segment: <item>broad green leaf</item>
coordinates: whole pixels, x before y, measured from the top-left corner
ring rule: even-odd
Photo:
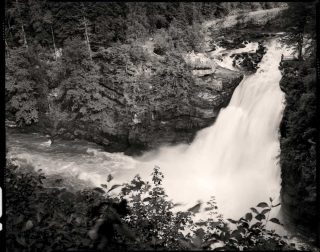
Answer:
[[[196,225],[201,226],[206,226],[207,224],[208,223],[204,221],[200,221],[200,222],[195,223]]]
[[[256,209],[252,207],[253,208],[249,208],[256,214],[260,214],[259,213]]]
[[[198,213],[202,204],[203,203],[199,203],[194,206],[188,209],[188,211],[195,213]]]
[[[149,197],[147,197],[143,199],[143,202],[149,201],[153,198]]]
[[[270,221],[277,224],[281,225],[280,221],[276,218],[272,218],[268,221]]]
[[[259,207],[263,208],[268,207],[268,204],[264,202],[262,202],[258,204],[257,207]]]
[[[269,212],[270,211],[272,210],[269,208],[268,209],[264,209],[261,213],[261,214],[265,214]]]
[[[254,224],[250,227],[253,228],[258,228],[261,224],[262,223],[258,222]]]
[[[245,217],[245,219],[249,221],[249,223],[252,219],[252,214],[251,213],[247,213]]]
[[[113,178],[113,177],[110,173],[107,177],[107,182],[110,182]]]
[[[242,238],[241,231],[237,229],[233,231],[232,230],[231,237],[237,238],[236,239],[238,240]]]
[[[265,215],[261,214],[259,214],[255,216],[256,219],[260,221],[263,219],[265,219]]]
[[[123,185],[115,184],[115,185],[111,185],[113,186],[107,191],[109,192]]]
[[[231,219],[227,219],[228,221],[234,224],[235,224],[239,223],[235,220]]]

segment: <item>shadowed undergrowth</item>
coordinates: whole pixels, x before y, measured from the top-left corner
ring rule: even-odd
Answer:
[[[5,170],[6,187],[7,241],[7,251],[69,251],[130,250],[211,250],[279,250],[295,248],[288,244],[286,237],[281,237],[273,231],[266,229],[266,223],[272,222],[282,225],[277,218],[268,219],[269,213],[280,204],[273,204],[271,197],[269,203],[261,202],[238,220],[226,219],[219,213],[214,197],[209,202],[199,203],[185,211],[173,211],[177,204],[169,200],[162,185],[163,175],[158,167],[154,167],[152,175],[152,182],[145,182],[137,175],[127,184],[110,186],[111,174],[106,179],[106,183],[97,188],[93,188],[76,191],[71,190],[64,186],[61,177],[56,181],[51,181],[52,186],[44,185],[46,178],[41,172],[35,172],[32,167],[19,167],[9,160]],[[207,212],[209,219],[195,221],[193,217],[201,210]],[[120,186],[122,191],[114,196],[110,193]],[[61,186],[53,186],[56,182]]]

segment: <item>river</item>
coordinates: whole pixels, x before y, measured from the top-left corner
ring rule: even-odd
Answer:
[[[108,153],[95,144],[79,140],[70,141],[58,140],[51,146],[46,145],[47,138],[39,133],[24,134],[14,130],[7,131],[7,145],[9,149],[8,155],[17,158],[19,163],[30,163],[37,169],[41,169],[47,175],[60,174],[72,183],[77,183],[83,186],[98,186],[106,183],[106,178],[110,173],[115,178],[110,183],[117,184],[130,181],[136,174],[140,174],[143,179],[150,180],[150,175],[154,166],[159,166],[164,175],[164,180],[163,184],[168,196],[176,202],[183,203],[182,207],[186,208],[195,204],[199,201],[208,201],[211,196],[215,196],[220,211],[225,217],[239,218],[260,201],[268,201],[271,196],[278,203],[281,186],[280,169],[278,162],[278,156],[280,152],[279,141],[279,127],[284,107],[284,95],[280,89],[279,84],[281,74],[278,67],[282,54],[287,51],[274,39],[266,43],[267,51],[259,65],[258,71],[254,74],[245,77],[235,90],[228,106],[221,110],[218,117],[213,125],[198,132],[194,141],[189,145],[184,144],[168,147],[162,147],[136,158],[127,156],[122,153]],[[223,66],[233,69],[228,53],[219,63]],[[253,44],[248,44],[246,48],[252,50]]]

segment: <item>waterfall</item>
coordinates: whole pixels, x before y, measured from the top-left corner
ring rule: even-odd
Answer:
[[[278,68],[284,50],[276,40],[272,40],[267,46],[267,52],[260,63],[258,71],[254,74],[245,77],[236,89],[228,106],[220,111],[215,123],[211,126],[200,131],[191,145],[180,145],[172,147],[163,147],[156,151],[146,153],[139,161],[139,169],[135,172],[146,176],[150,174],[150,166],[159,165],[164,175],[164,186],[168,195],[176,202],[194,204],[198,200],[209,200],[209,196],[215,196],[220,210],[226,217],[240,217],[253,206],[262,201],[268,201],[271,196],[275,201],[279,201],[280,186],[281,182],[280,175],[280,170],[277,157],[280,151],[279,142],[279,127],[284,107],[284,95],[280,89],[279,84],[281,74]]]
[[[145,153],[142,157],[134,158],[126,156],[121,153],[107,153],[95,145],[81,142],[74,142],[58,141],[49,148],[42,148],[41,143],[47,139],[37,135],[13,135],[6,140],[11,146],[10,153],[18,158],[27,160],[37,169],[41,169],[48,174],[64,174],[68,178],[78,178],[88,181],[96,186],[106,183],[106,176],[111,173],[115,179],[110,183],[117,184],[130,181],[137,173],[145,180],[150,180],[152,169],[155,165],[159,166],[164,175],[163,185],[168,196],[176,203],[185,203],[181,207],[185,210],[189,207],[195,205],[198,200],[207,201],[214,195],[220,212],[227,218],[239,218],[259,202],[266,201],[271,197],[277,202],[279,198],[281,179],[277,156],[280,152],[279,141],[279,127],[284,107],[284,95],[281,91],[279,85],[281,74],[278,68],[281,57],[287,50],[281,47],[279,42],[272,40],[266,45],[267,51],[259,65],[259,70],[255,73],[245,77],[235,90],[228,106],[221,110],[214,124],[198,132],[194,140],[190,145],[184,144],[168,147],[162,147],[156,150]],[[220,63],[231,69],[230,53],[227,53]]]

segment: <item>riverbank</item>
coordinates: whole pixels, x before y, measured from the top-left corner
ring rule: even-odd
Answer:
[[[10,129],[7,133],[8,157],[16,158],[18,168],[12,163],[7,166],[13,169],[6,186],[12,190],[10,236],[12,248],[39,249],[46,248],[39,230],[53,228],[64,229],[59,245],[50,243],[53,248],[96,248],[183,249],[208,249],[223,243],[224,249],[270,249],[286,248],[286,240],[266,230],[267,222],[277,225],[280,201],[285,221],[314,233],[315,205],[315,115],[315,77],[314,60],[309,60],[310,52],[305,53],[303,64],[284,62],[277,68],[285,50],[277,39],[285,17],[275,18],[280,10],[260,10],[256,13],[227,16],[227,9],[236,10],[235,6],[256,9],[261,4],[221,3],[203,4],[181,3],[176,5],[157,3],[155,8],[147,3],[135,4],[110,3],[99,7],[62,4],[60,10],[75,14],[74,19],[68,21],[52,3],[36,2],[21,5],[24,14],[36,9],[46,17],[37,23],[31,18],[16,16],[15,3],[7,4],[11,9],[8,14],[13,22],[6,40],[6,116]],[[216,197],[211,205],[217,206],[227,220],[210,221],[194,226],[195,235],[181,233],[192,214],[206,209],[203,202],[208,202],[211,195]],[[38,200],[41,208],[52,195],[58,196],[54,204],[65,207],[52,213],[46,208],[36,214],[27,200],[18,200],[25,187],[26,199]],[[129,188],[139,194],[132,197],[130,211],[117,216],[120,202],[127,193],[123,186],[136,175]],[[287,24],[287,45],[296,45],[297,38],[292,35],[291,24],[303,6],[288,4],[296,16]],[[42,174],[28,174],[24,168],[42,172],[49,177],[48,183],[41,187]],[[54,45],[54,57],[46,41],[56,41],[59,49]],[[21,202],[20,209],[28,209],[26,216],[13,207]],[[173,211],[174,202],[184,208],[182,212]],[[158,219],[165,223],[160,235]],[[133,227],[134,232],[130,232],[119,223]],[[82,215],[74,207],[73,202],[78,202]],[[21,32],[14,24],[24,22]],[[88,190],[83,200],[81,195],[83,187]],[[11,188],[11,181],[16,181],[19,186]],[[265,239],[265,235],[271,236],[271,244]],[[245,213],[251,206],[257,206],[249,213]],[[133,237],[127,233],[137,233],[140,237]],[[237,226],[234,231],[227,221]],[[47,33],[49,19],[51,34]],[[34,233],[41,238],[33,240]],[[254,238],[247,239],[250,231]],[[78,238],[68,236],[74,232]],[[184,240],[171,240],[178,236]],[[206,26],[207,21],[216,27]],[[81,25],[83,30],[73,29]],[[97,198],[95,192],[104,196]],[[281,136],[279,144],[279,125]]]
[[[7,90],[13,94],[9,103],[7,117],[14,120],[28,131],[38,131],[48,135],[52,138],[74,139],[79,138],[94,142],[104,147],[108,152],[124,152],[131,155],[138,155],[145,151],[164,145],[172,145],[182,143],[191,143],[198,131],[209,126],[215,121],[220,110],[228,104],[234,90],[240,83],[247,69],[252,70],[261,60],[263,53],[255,53],[253,61],[243,54],[246,67],[240,71],[219,66],[221,55],[214,55],[207,53],[208,41],[208,23],[199,24],[195,21],[193,25],[172,24],[172,28],[164,27],[154,31],[150,37],[137,38],[135,42],[130,40],[103,48],[96,49],[91,53],[92,61],[87,60],[86,49],[81,41],[73,40],[66,43],[61,55],[56,60],[31,58],[38,54],[47,55],[44,51],[25,53],[13,49],[8,60],[7,79],[30,79],[31,88],[42,94],[35,97],[30,94],[30,101],[16,106],[14,101],[24,96],[18,92],[13,92],[15,85]],[[267,21],[274,16],[263,15],[263,13],[279,13],[278,8],[268,10],[260,10],[252,16]],[[183,36],[178,44],[174,32],[175,31],[188,31],[187,36]],[[250,39],[254,33],[241,40],[232,39],[237,46]],[[33,80],[39,77],[43,78],[39,81],[49,86],[38,87]],[[22,59],[21,64],[16,66],[16,58]],[[25,67],[27,75],[18,70]],[[76,53],[79,59],[71,60]],[[33,108],[28,115],[29,106]],[[211,52],[215,48],[209,45]],[[87,87],[83,83],[91,83]],[[183,17],[177,16],[177,20]],[[22,76],[16,76],[17,72]]]
[[[271,197],[278,197],[280,182],[279,167],[273,162],[273,158],[278,152],[277,137],[278,125],[281,118],[283,96],[278,86],[281,75],[274,61],[280,61],[282,49],[278,47],[276,41],[271,41],[267,46],[266,54],[261,62],[260,67],[256,73],[246,77],[236,89],[229,105],[219,113],[218,120],[211,126],[201,131],[190,145],[166,146],[147,153],[141,157],[135,160],[120,153],[108,153],[97,149],[93,150],[86,145],[77,147],[77,143],[73,141],[65,143],[66,147],[62,146],[58,141],[46,148],[40,147],[48,140],[42,137],[38,140],[30,138],[26,139],[16,137],[19,142],[13,142],[20,155],[28,155],[33,163],[38,164],[50,173],[55,172],[54,166],[59,163],[62,172],[81,178],[91,180],[97,187],[101,184],[109,171],[121,183],[138,173],[144,178],[147,178],[151,168],[158,164],[167,178],[165,182],[165,187],[170,198],[190,204],[214,194],[224,213],[229,217],[236,217],[240,210],[245,211],[253,204]],[[235,199],[247,193],[251,195],[247,200],[239,202]],[[266,111],[265,106],[270,98],[270,91],[274,100],[273,104]],[[264,147],[269,149],[268,155],[260,151],[262,141]],[[73,152],[74,147],[83,149],[75,156]],[[241,188],[241,180],[246,180],[246,188]],[[234,184],[232,188],[225,190],[225,184]],[[180,189],[185,187],[190,191],[187,195]],[[248,147],[248,151],[243,154],[243,143]],[[253,124],[255,129],[248,134],[249,129]],[[28,142],[32,143],[32,148],[28,148]],[[256,169],[257,165],[261,172],[257,173]],[[255,177],[248,182],[248,177]],[[257,134],[259,141],[253,136]],[[70,152],[66,149],[70,145]],[[251,99],[254,92],[255,98]],[[65,150],[62,154],[60,149]],[[176,179],[178,174],[180,180]],[[229,55],[225,57],[229,60]],[[262,113],[265,117],[261,118]],[[257,161],[256,156],[260,157]]]

